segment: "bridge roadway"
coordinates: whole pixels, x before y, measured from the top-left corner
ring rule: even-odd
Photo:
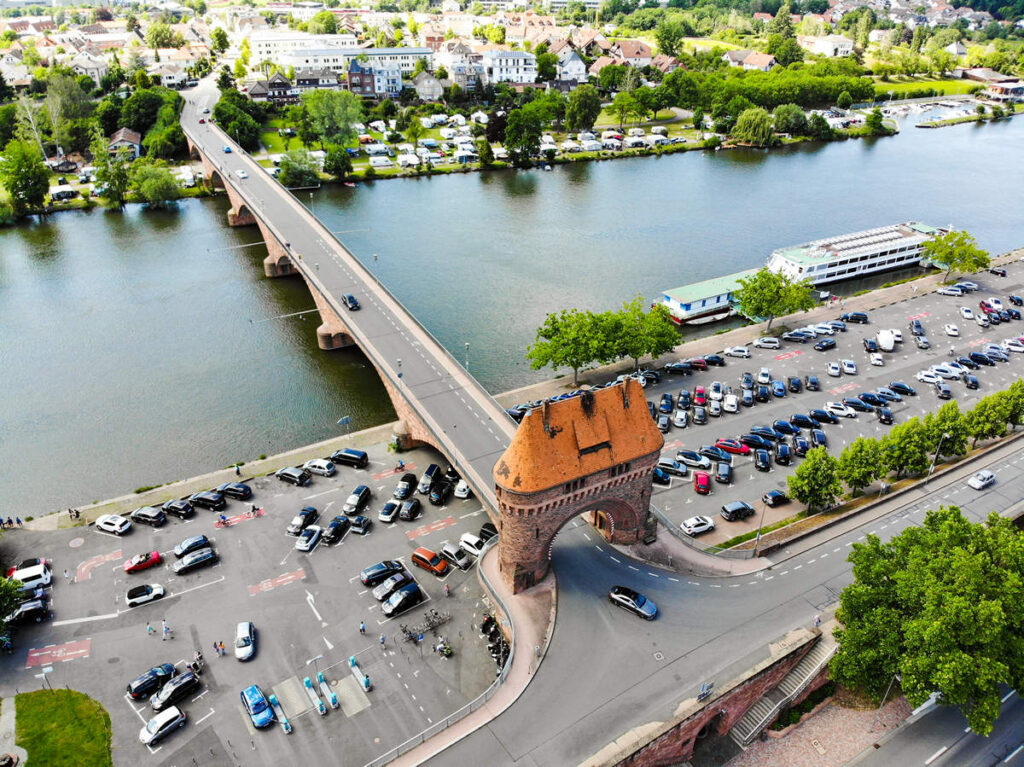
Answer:
[[[437,441],[435,445],[449,457],[476,492],[483,503],[496,511],[492,472],[494,464],[510,443],[515,426],[503,409],[328,230],[316,217],[214,124],[199,124],[203,108],[213,108],[219,94],[209,79],[187,95],[180,121],[187,136],[216,168],[223,179],[282,244],[290,242],[291,260],[311,289],[319,291],[393,390],[398,390]],[[363,308],[354,312],[342,308],[341,298],[346,292],[355,295]],[[248,178],[240,179],[237,172],[246,170]],[[233,148],[231,154],[222,151],[227,144]]]

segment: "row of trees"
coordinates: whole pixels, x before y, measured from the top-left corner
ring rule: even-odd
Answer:
[[[895,425],[882,440],[862,436],[847,446],[838,458],[821,448],[812,449],[787,480],[790,494],[813,511],[830,507],[841,497],[844,483],[854,496],[876,481],[890,476],[921,475],[929,471],[939,457],[961,457],[979,441],[1004,436],[1009,428],[1024,424],[1024,381],[1018,379],[1007,389],[984,397],[969,412],[962,412],[955,401],[946,402],[936,413],[929,413],[923,419],[914,417]]]
[[[634,369],[638,368],[640,359],[646,356],[656,357],[673,349],[679,341],[679,335],[665,308],[659,305],[645,311],[643,297],[637,296],[620,310],[600,313],[576,309],[570,309],[548,314],[543,324],[538,328],[536,339],[525,354],[533,369],[567,367],[573,369],[573,385],[577,384],[579,370],[591,364],[606,364],[625,358],[633,359]]]

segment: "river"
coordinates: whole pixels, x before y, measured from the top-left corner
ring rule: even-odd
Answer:
[[[908,124],[897,138],[801,146],[779,151],[721,151],[559,166],[552,171],[474,173],[326,188],[312,196],[313,209],[441,342],[491,391],[508,390],[551,374],[530,370],[522,355],[546,313],[569,305],[604,311],[640,293],[654,301],[664,289],[761,264],[775,247],[910,219],[967,229],[993,254],[1020,246],[1024,240],[1024,117],[1000,123],[918,131]],[[264,279],[261,263],[264,252],[255,229],[230,229],[225,222],[225,199],[183,201],[171,210],[67,213],[0,231],[0,364],[4,395],[0,401],[0,492],[5,516],[38,514],[169,481],[386,421],[394,415],[372,368],[355,352],[322,353],[316,347],[317,314],[290,316],[314,306],[301,281]]]

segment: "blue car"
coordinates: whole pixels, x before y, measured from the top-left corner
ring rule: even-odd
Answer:
[[[273,724],[275,720],[275,715],[264,693],[258,685],[252,685],[242,691],[240,695],[243,707],[256,728],[264,728]]]
[[[771,388],[772,394],[776,397],[785,397],[787,393],[786,385],[781,381],[771,381]]]
[[[226,153],[232,153],[232,150],[230,146],[226,145],[223,148],[223,152]]]

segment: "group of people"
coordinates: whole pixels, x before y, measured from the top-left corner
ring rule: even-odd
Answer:
[[[80,510],[72,508],[69,508],[67,511],[70,519],[79,519],[81,515]]]
[[[0,528],[8,529],[12,529],[16,526],[20,528],[20,527],[24,526],[20,517],[13,519],[9,517],[5,520],[0,517]]]

